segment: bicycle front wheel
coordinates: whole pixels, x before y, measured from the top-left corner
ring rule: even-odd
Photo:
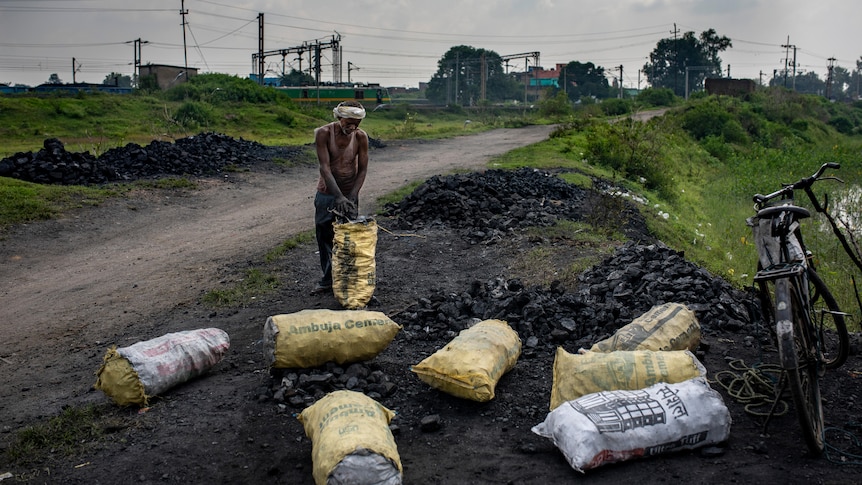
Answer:
[[[822,405],[818,379],[821,363],[813,329],[805,317],[798,290],[788,277],[775,280],[775,309],[777,341],[781,365],[786,374],[788,383],[804,438],[811,452],[818,455],[824,451],[824,430]]]
[[[835,369],[844,364],[849,354],[849,336],[846,325],[844,315],[840,310],[836,301],[828,288],[814,269],[809,267],[807,273],[811,298],[810,302],[811,320],[817,330],[817,340],[821,357],[826,369]]]

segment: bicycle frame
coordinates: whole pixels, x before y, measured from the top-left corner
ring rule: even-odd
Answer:
[[[759,269],[754,278],[754,282],[763,284],[780,279],[789,279],[793,282],[791,286],[796,295],[795,301],[802,305],[801,312],[807,326],[814,327],[810,319],[807,273],[810,262],[810,252],[804,247],[799,220],[811,216],[807,210],[792,203],[792,192],[787,191],[789,198],[778,205],[760,209],[755,217],[747,221],[752,226],[759,256]],[[793,327],[790,321],[776,321],[775,333],[778,339],[793,339]],[[780,354],[782,367],[787,368],[798,364],[796,356]],[[776,302],[776,306],[790,305],[790,302]]]
[[[811,216],[810,211],[793,203],[794,190],[804,190],[818,211],[822,209],[810,188],[823,174],[827,168],[839,168],[838,164],[826,163],[813,175],[786,186],[770,195],[754,195],[756,215],[745,222],[751,227],[758,253],[758,270],[753,280],[759,287],[762,307],[773,324],[782,372],[782,383],[789,386],[806,443],[812,451],[818,454],[824,450],[824,424],[818,379],[827,368],[835,368],[843,364],[848,352],[848,337],[842,314],[830,292],[813,267],[813,260],[803,241],[799,221]],[[824,344],[826,340],[822,318],[819,325],[814,321],[815,305],[824,304],[827,308],[821,316],[830,315],[835,326],[838,344],[834,355]],[[820,297],[824,303],[814,303]]]

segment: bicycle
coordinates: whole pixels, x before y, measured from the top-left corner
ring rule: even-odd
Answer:
[[[788,384],[805,441],[811,452],[818,455],[824,451],[824,433],[823,412],[818,379],[826,370],[841,367],[849,355],[849,337],[845,321],[846,313],[841,312],[835,299],[816,271],[812,254],[805,246],[799,221],[811,216],[808,210],[794,203],[794,191],[803,190],[818,212],[826,212],[826,205],[820,204],[812,189],[814,183],[821,180],[841,180],[834,176],[822,177],[826,169],[840,169],[838,163],[825,163],[811,176],[790,184],[783,184],[783,188],[768,195],[754,194],[756,215],[746,220],[752,230],[758,254],[758,268],[754,278],[766,322],[771,323],[770,328],[777,345],[782,373],[776,393],[780,395]]]

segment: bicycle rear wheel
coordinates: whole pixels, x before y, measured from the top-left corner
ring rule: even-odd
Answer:
[[[778,349],[782,367],[785,371],[804,438],[811,452],[818,455],[822,453],[824,448],[824,429],[822,405],[818,379],[821,365],[813,328],[808,323],[802,309],[800,295],[789,278],[782,278],[775,281],[775,312]]]
[[[844,364],[849,354],[849,336],[846,325],[844,315],[840,310],[834,297],[815,270],[809,266],[807,273],[811,298],[809,306],[811,310],[811,321],[817,329],[817,340],[823,363],[827,369],[835,369]]]

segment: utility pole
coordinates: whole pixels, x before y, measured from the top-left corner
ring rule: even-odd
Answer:
[[[486,100],[486,88],[487,66],[486,57],[484,51],[481,55],[480,76],[481,76],[480,93],[480,98],[482,101]]]
[[[827,100],[831,100],[831,91],[833,79],[833,72],[834,66],[833,64],[836,59],[837,58],[832,57],[828,58],[828,62],[829,60],[828,73],[826,87],[826,96]]]
[[[730,72],[731,67],[730,64],[728,64],[727,69],[727,76],[725,77],[729,78],[731,77]]]
[[[73,85],[74,84],[76,84],[76,74],[80,69],[81,65],[80,64],[76,62],[76,58],[74,57],[73,56],[72,61]]]
[[[793,49],[793,63],[792,65],[793,69],[792,88],[795,92],[795,84],[797,75],[796,74],[797,59],[796,58],[797,48],[794,44]]]
[[[341,35],[337,32],[332,37],[330,44],[333,52],[333,82],[336,84],[341,84],[342,80],[342,57],[340,43]]]
[[[619,77],[619,99],[623,99],[623,65],[620,65],[618,68],[620,74]]]
[[[348,83],[351,84],[351,71],[354,70],[359,70],[360,68],[355,66],[352,62],[348,61]]]
[[[133,43],[133,70],[132,81],[136,87],[140,87],[139,83],[141,60],[141,48],[142,44],[148,43],[150,41],[143,41],[139,38],[132,41],[128,41],[125,43]]]
[[[258,64],[257,68],[258,74],[258,82],[260,86],[264,85],[265,69],[265,58],[263,54],[264,48],[264,14],[259,12],[258,19],[258,25],[259,29],[258,38]]]
[[[796,72],[796,62],[797,46],[789,44],[789,35],[787,39],[787,44],[780,46],[786,48],[785,63],[785,77],[784,86],[787,87],[788,62],[789,60],[789,49],[793,48],[793,54],[792,67],[793,71],[792,78],[792,89],[795,90]]]
[[[680,66],[679,63],[679,47],[677,43],[677,36],[679,31],[675,22],[674,24],[674,30],[670,32],[674,34],[674,45],[675,57],[674,80],[674,93],[676,93],[678,88],[678,74]]]
[[[459,101],[459,94],[460,86],[459,88],[460,60],[460,52],[456,52],[455,77],[454,105],[458,105]]]
[[[184,7],[184,0],[181,0],[181,7],[180,14],[182,18],[183,36],[184,60],[184,70],[186,78],[187,80],[188,76],[188,59],[187,55],[186,32],[186,27],[187,23],[186,20],[186,16],[189,12]]]

